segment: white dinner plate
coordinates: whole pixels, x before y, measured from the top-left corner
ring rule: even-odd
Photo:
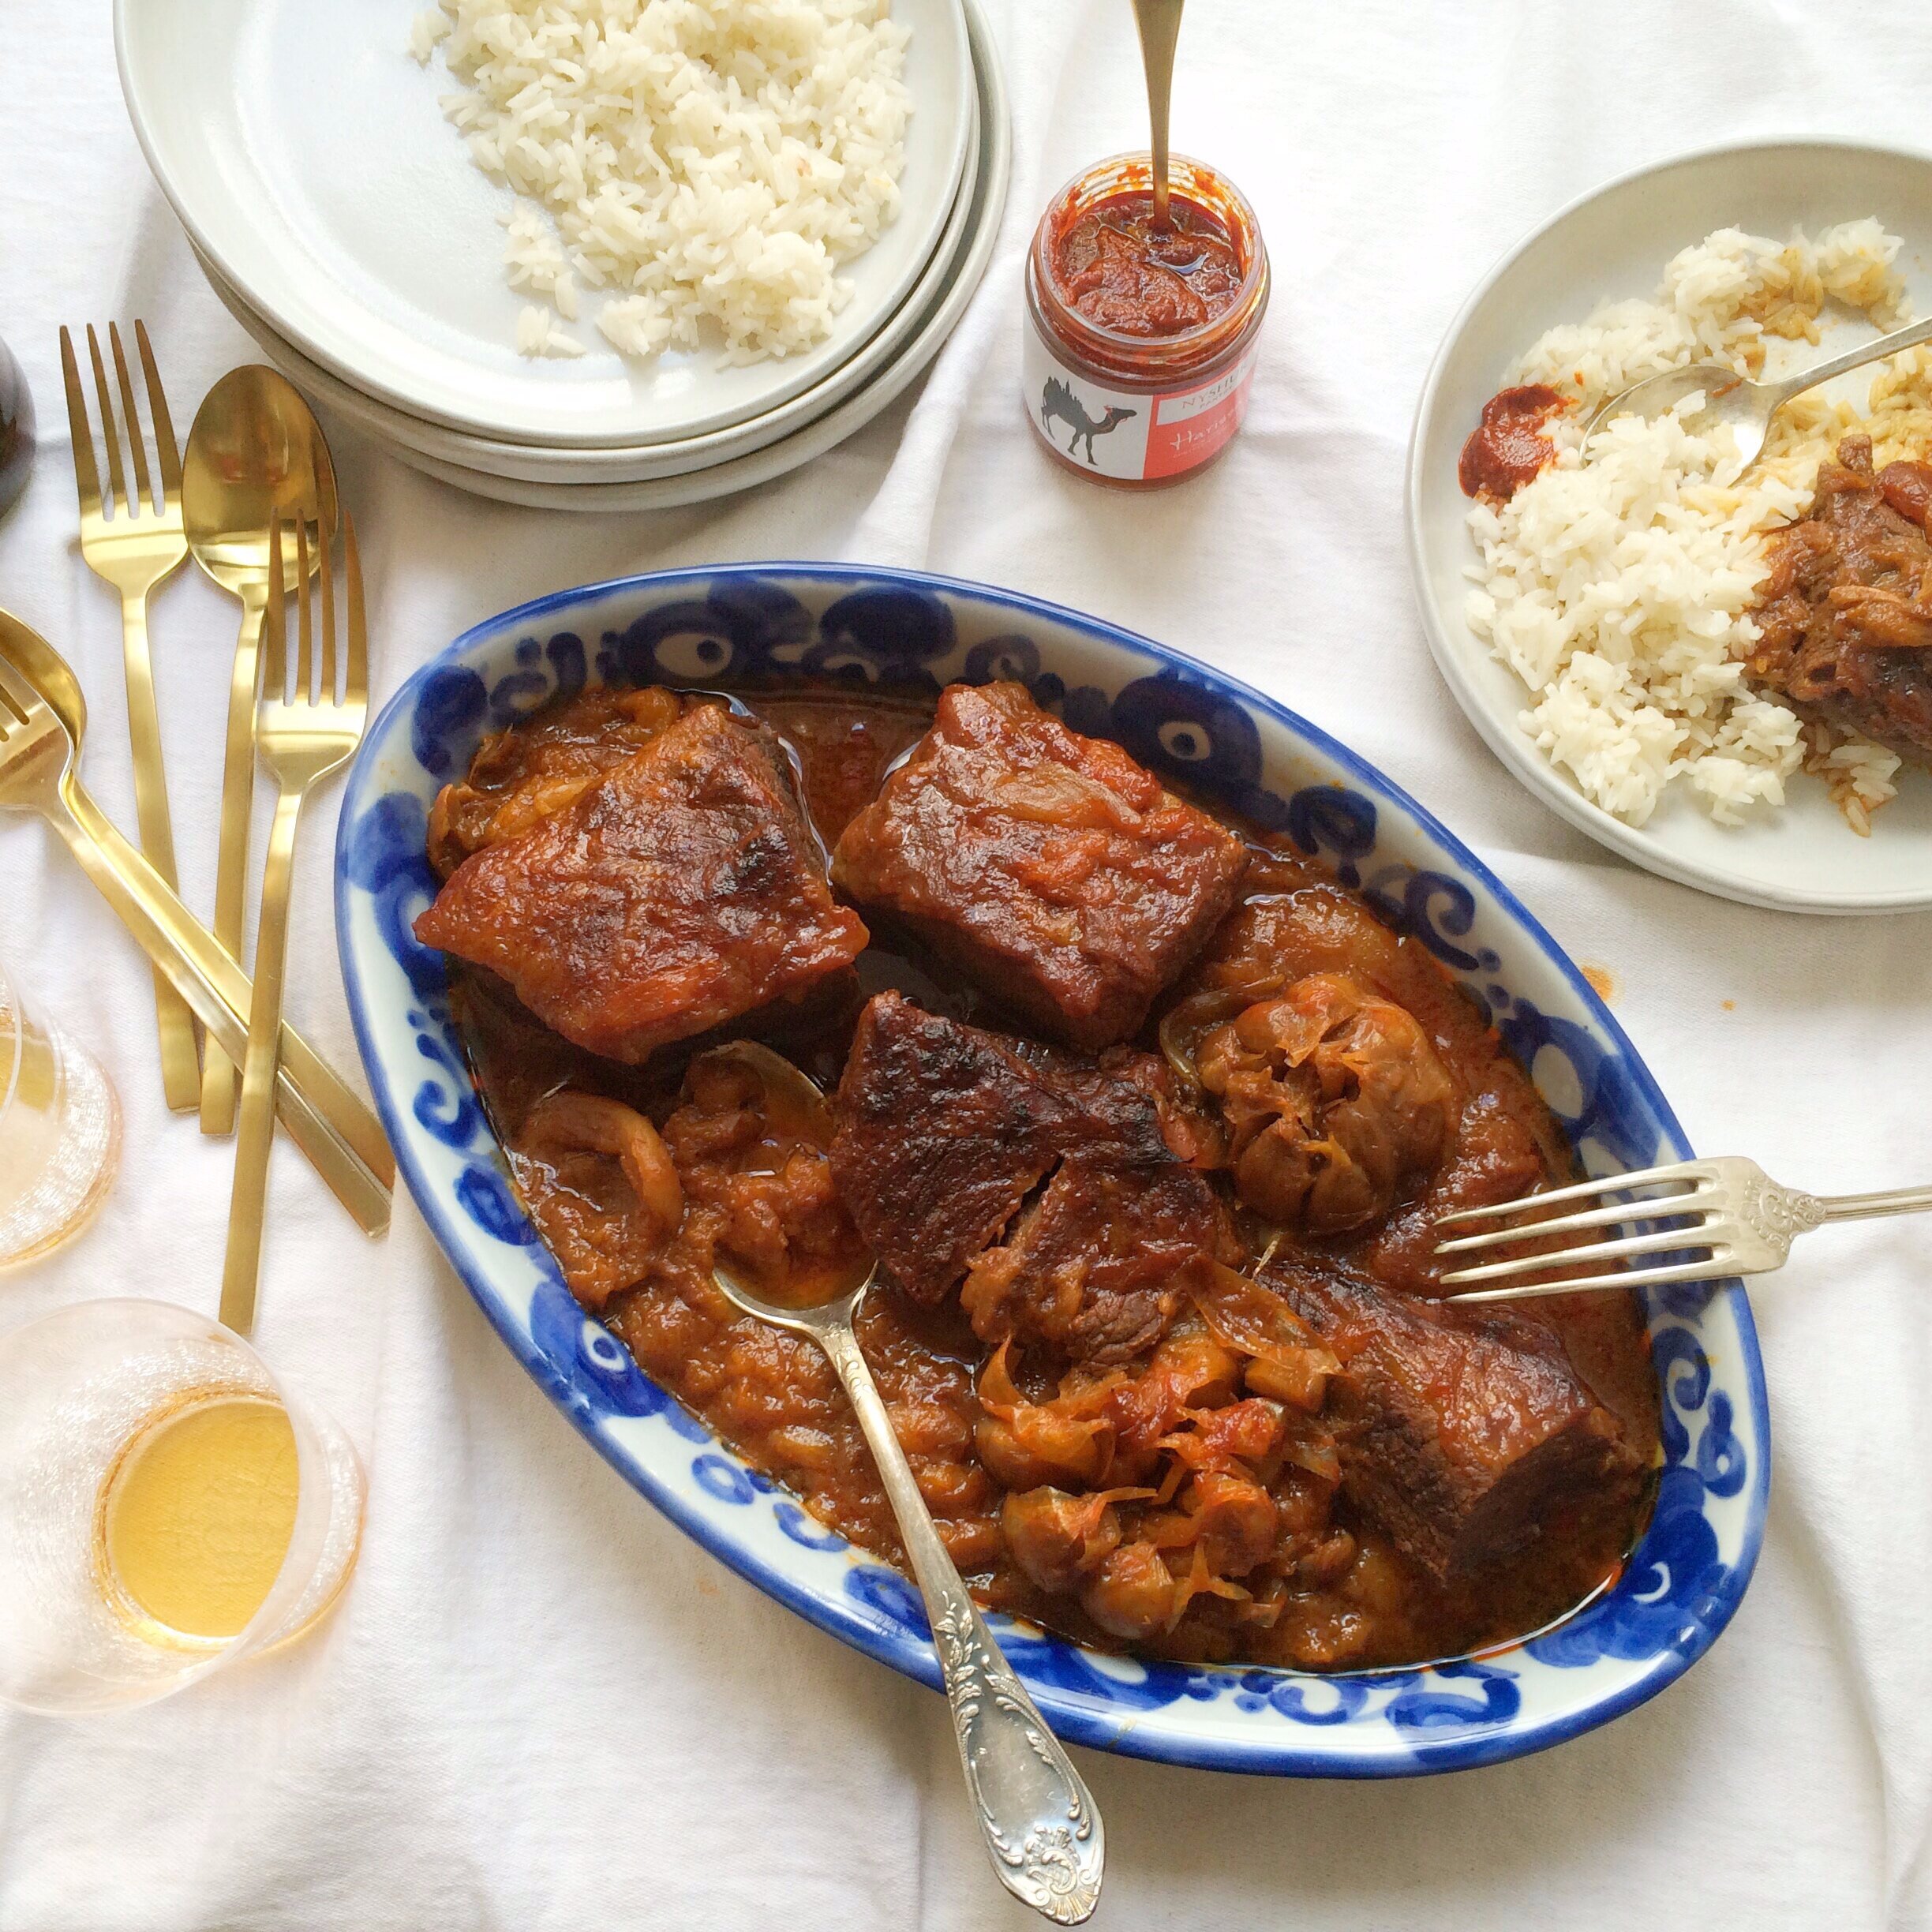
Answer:
[[[869,384],[826,414],[762,450],[694,472],[631,483],[556,485],[509,479],[442,461],[396,443],[391,445],[400,459],[425,474],[479,496],[526,507],[601,514],[650,512],[711,500],[773,480],[822,455],[853,433],[895,399],[934,358],[959,321],[984,275],[998,236],[1011,172],[1011,129],[1003,77],[976,0],[964,0],[972,14],[981,88],[981,153],[979,179],[966,253],[902,351]]]
[[[933,302],[955,272],[969,243],[980,167],[977,88],[968,103],[973,141],[941,242],[900,307],[857,351],[799,395],[746,421],[695,436],[608,448],[560,448],[484,439],[400,410],[352,386],[305,357],[248,302],[204,256],[196,256],[211,286],[235,318],[289,379],[316,401],[386,442],[448,462],[509,478],[556,484],[635,481],[687,474],[742,456],[770,444],[826,413],[886,368],[919,328]]]
[[[1465,567],[1477,560],[1456,470],[1461,445],[1512,364],[1551,325],[1583,320],[1606,298],[1650,295],[1672,255],[1726,224],[1782,238],[1795,227],[1813,233],[1836,222],[1872,214],[1905,242],[1900,263],[1917,315],[1932,312],[1932,155],[1821,140],[1743,144],[1695,154],[1624,175],[1562,209],[1503,259],[1475,290],[1452,324],[1422,390],[1409,454],[1406,488],[1409,548],[1430,649],[1457,699],[1497,755],[1533,792],[1601,843],[1653,872],[1724,897],[1779,909],[1843,914],[1932,908],[1932,773],[1904,768],[1897,797],[1875,816],[1869,839],[1852,832],[1821,782],[1799,776],[1789,784],[1786,807],[1739,829],[1719,826],[1674,786],[1645,826],[1633,829],[1594,804],[1540,751],[1518,721],[1529,700],[1521,683],[1466,625]],[[1848,326],[1826,338],[1833,350],[1857,339]],[[1870,377],[1865,371],[1843,380],[1856,394]]]
[[[896,15],[912,29],[905,73],[913,98],[898,218],[847,268],[855,293],[827,341],[803,354],[727,369],[710,349],[631,361],[601,346],[587,290],[584,318],[571,331],[590,350],[578,359],[526,359],[511,346],[516,316],[526,299],[504,281],[501,215],[513,197],[479,172],[436,101],[453,84],[439,59],[419,68],[406,47],[419,0],[115,0],[115,29],[124,95],[149,164],[196,245],[245,300],[307,356],[346,382],[414,414],[503,440],[593,447],[698,434],[762,414],[810,387],[859,348],[902,303],[941,239],[968,149],[972,63],[959,0],[897,0]]]

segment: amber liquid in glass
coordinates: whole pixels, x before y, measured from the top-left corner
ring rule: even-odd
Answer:
[[[151,1642],[219,1648],[245,1628],[268,1595],[286,1556],[294,1524],[298,1492],[298,1452],[290,1418],[282,1404],[257,1395],[215,1391],[174,1404],[134,1435],[103,1488],[98,1555],[112,1601]]]

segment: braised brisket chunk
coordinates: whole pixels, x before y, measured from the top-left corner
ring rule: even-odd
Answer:
[[[1025,1208],[1005,1243],[981,1253],[970,1265],[960,1298],[979,1339],[992,1345],[1007,1340],[1045,1345],[1075,1361],[1107,1365],[1128,1361],[1154,1346],[1167,1332],[1183,1297],[1186,1264],[1216,1246],[1221,1219],[1214,1194],[1199,1174],[1170,1159],[1152,1167],[1113,1166],[1105,1159],[1069,1155],[1038,1200]]]
[[[464,859],[489,845],[500,844],[562,809],[675,724],[687,706],[678,694],[660,686],[631,689],[598,685],[485,739],[461,780],[444,786],[431,808],[428,854],[440,879],[447,880]]]
[[[1118,1359],[1159,1339],[1178,1303],[1166,1277],[1219,1235],[1220,1215],[1205,1181],[1174,1159],[1163,1136],[1157,1088],[1140,1056],[1114,1056],[1104,1065],[928,1014],[898,994],[885,993],[867,1005],[838,1092],[832,1168],[854,1222],[901,1288],[915,1301],[937,1302],[974,1270],[966,1305],[982,1338],[1046,1340],[1079,1359]],[[1052,1177],[1039,1200],[1028,1207],[1028,1196]]]
[[[1021,1062],[1002,1038],[927,1013],[897,994],[884,993],[871,1000],[863,1011],[836,1099],[837,1130],[832,1151],[833,1172],[854,1222],[876,1256],[912,1299],[936,1303],[958,1282],[972,1258],[998,1237],[1028,1193],[1055,1164],[1069,1124],[1068,1105]]]
[[[858,917],[833,902],[812,841],[792,803],[774,741],[708,705],[695,706],[608,773],[519,833],[475,851],[459,866],[414,929],[421,941],[497,973],[540,1020],[567,1039],[608,1058],[637,1062],[662,1043],[692,1035],[803,993],[855,960],[869,937]]]
[[[1773,569],[1754,615],[1761,633],[1747,665],[1752,680],[1781,697],[1807,720],[1861,735],[1920,765],[1932,766],[1932,542],[1926,518],[1932,507],[1932,465],[1897,461],[1874,474],[1870,437],[1855,435],[1840,442],[1837,462],[1820,465],[1814,501],[1807,516],[1773,534],[1769,546]]]
[[[1058,1039],[1092,1050],[1127,1039],[1144,1023],[1154,998],[1178,978],[1234,901],[1247,859],[1240,839],[1215,820],[1174,796],[1117,746],[1076,734],[1039,708],[1021,685],[998,683],[984,687],[951,687],[942,696],[932,730],[841,837],[832,866],[834,883],[858,905],[900,920],[989,992]]]
[[[1386,1294],[1361,1278],[1295,1260],[1274,1264],[1265,1276],[1337,1357],[1342,1367],[1331,1381],[1327,1417],[1335,1432],[1345,1492],[1401,1550],[1443,1582],[1474,1577],[1550,1538],[1572,1537],[1589,1523],[1631,1508],[1646,1471],[1619,1424],[1577,1375],[1557,1335],[1534,1320],[1480,1316]]]

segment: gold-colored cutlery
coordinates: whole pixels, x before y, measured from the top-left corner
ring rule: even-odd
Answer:
[[[238,1065],[245,1059],[253,999],[249,979],[150,864],[108,820],[79,780],[77,766],[85,728],[85,705],[77,680],[65,661],[30,627],[0,611],[0,809],[36,811],[54,827],[92,881],[228,1056]],[[295,1142],[365,1232],[380,1235],[389,1225],[394,1159],[375,1115],[299,1035],[285,1025],[280,1028],[276,1110]]]
[[[259,641],[271,580],[291,590],[298,560],[294,533],[301,524],[333,528],[338,521],[333,468],[320,428],[301,395],[277,371],[252,365],[231,372],[212,388],[193,420],[187,447],[182,496],[186,539],[197,564],[212,581],[240,600],[242,617],[229,692],[214,935],[234,959],[242,958],[255,761]],[[202,1131],[224,1134],[234,1127],[239,1061],[214,1049],[204,1056],[200,1098]],[[279,516],[283,530],[278,571],[270,525]]]
[[[353,520],[344,514],[343,535],[346,623],[343,650],[339,653],[333,586],[334,519],[325,516],[317,526],[314,595],[310,585],[311,548],[305,524],[295,524],[297,648],[290,666],[283,574],[271,569],[260,650],[261,676],[255,738],[264,769],[277,784],[277,801],[266,854],[253,964],[254,986],[243,1074],[227,1251],[219,1315],[226,1327],[246,1337],[252,1331],[264,1214],[294,844],[303,802],[310,788],[347,762],[361,740],[367,716],[367,641],[361,582]],[[268,555],[279,554],[283,526],[278,515],[270,524]]]
[[[118,324],[109,324],[108,335],[121,400],[118,416],[95,328],[85,329],[109,482],[103,493],[96,465],[88,408],[70,331],[60,330],[61,353],[79,504],[82,555],[88,567],[119,593],[137,814],[142,849],[159,878],[173,891],[178,881],[148,631],[148,608],[152,591],[179,566],[189,552],[182,515],[182,473],[164,394],[144,324],[137,320],[133,331],[144,378],[156,461],[151,474],[128,364]],[[193,1022],[189,1007],[157,967],[155,987],[164,1096],[171,1110],[193,1110],[200,1081]]]

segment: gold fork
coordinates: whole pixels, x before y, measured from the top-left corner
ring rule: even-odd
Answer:
[[[248,978],[103,814],[80,780],[77,766],[85,731],[85,702],[70,668],[43,637],[0,608],[0,814],[29,811],[47,821],[141,946],[166,971],[214,1039],[238,1063],[244,1058],[252,992]],[[278,1094],[279,1117],[299,1147],[366,1233],[380,1235],[389,1225],[394,1160],[374,1114],[304,1040],[284,1024]]]
[[[104,499],[96,469],[87,406],[69,330],[60,328],[62,366],[79,504],[82,555],[89,568],[119,592],[137,814],[142,850],[171,890],[178,886],[148,634],[148,606],[152,591],[182,564],[188,552],[182,520],[181,466],[166,399],[144,323],[134,326],[155,440],[159,490],[152,488],[142,429],[118,324],[108,330],[122,402],[121,416],[134,486],[129,489],[114,408],[95,329],[85,331],[100,414],[110,491]],[[191,1111],[198,1105],[200,1076],[192,1012],[158,968],[154,980],[164,1097],[171,1110]]]
[[[312,597],[305,522],[296,520],[298,639],[293,683],[289,682],[283,573],[271,571],[260,650],[262,683],[256,721],[256,741],[264,769],[276,781],[278,793],[264,867],[220,1312],[222,1322],[245,1337],[252,1331],[272,1130],[290,893],[295,837],[303,802],[310,788],[348,761],[361,740],[367,715],[366,625],[353,518],[343,512],[346,643],[339,698],[331,553],[335,534],[329,520],[319,523],[316,595]],[[279,515],[271,522],[270,555],[280,556]],[[313,611],[320,601],[319,663]]]

